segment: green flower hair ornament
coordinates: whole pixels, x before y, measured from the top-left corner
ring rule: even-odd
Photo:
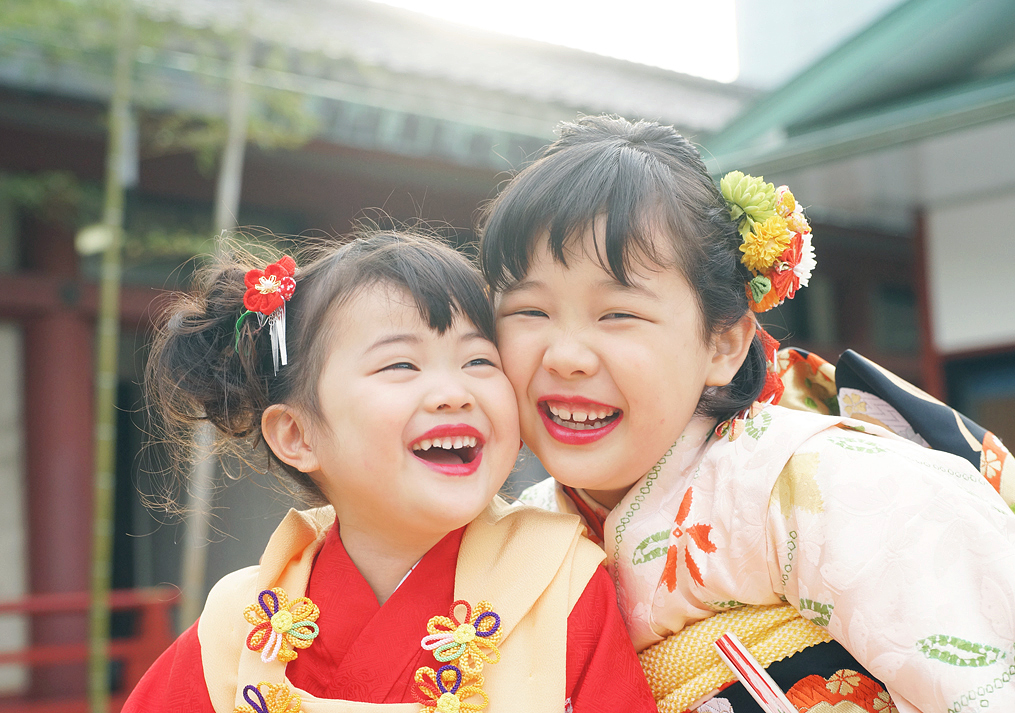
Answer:
[[[720,190],[729,207],[732,220],[737,224],[741,236],[746,239],[756,223],[762,223],[776,214],[776,191],[773,183],[766,183],[762,178],[746,175],[739,171],[731,171],[720,180]]]

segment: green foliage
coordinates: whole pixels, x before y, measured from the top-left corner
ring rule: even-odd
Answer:
[[[0,183],[0,192],[18,208],[36,217],[77,226],[97,221],[101,213],[102,195],[98,185],[79,181],[71,171],[45,171],[47,172],[5,175]]]
[[[67,65],[98,79],[111,77],[115,52],[116,14],[119,3],[114,0],[5,0],[0,19],[0,60],[19,58],[26,72],[42,73]],[[227,96],[236,30],[217,27],[194,27],[178,22],[174,16],[143,4],[137,4],[137,35],[139,64],[134,74],[164,71],[169,67],[211,87],[219,96]],[[140,117],[141,154],[146,157],[193,152],[202,173],[212,174],[226,138],[225,104],[202,112],[179,108],[162,82],[135,81],[133,104]],[[292,91],[267,86],[255,80],[251,86],[251,105],[248,127],[248,142],[267,148],[298,148],[312,137],[320,127],[304,96]],[[291,49],[258,39],[252,70],[256,78],[257,71],[290,71]]]

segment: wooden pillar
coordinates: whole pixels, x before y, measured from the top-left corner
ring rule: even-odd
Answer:
[[[28,579],[31,593],[87,591],[89,586],[92,503],[92,343],[94,327],[91,320],[79,309],[80,294],[71,228],[49,223],[34,222],[26,226],[24,246],[29,270],[67,281],[60,291],[63,304],[24,321],[25,417],[29,568]],[[85,641],[88,633],[85,614],[37,616],[32,625],[32,642],[38,645]],[[84,663],[72,666],[57,666],[36,669],[32,682],[32,690],[43,696],[82,694],[85,688]]]
[[[926,216],[923,209],[919,209],[916,215],[913,244],[914,250],[914,284],[917,300],[919,324],[920,368],[924,391],[947,403],[948,398],[943,360],[935,345],[933,332],[932,309],[930,294],[929,273],[930,267],[927,247]]]

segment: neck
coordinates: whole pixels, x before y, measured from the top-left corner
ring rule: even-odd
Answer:
[[[435,545],[447,534],[421,536],[416,539],[401,537],[396,541],[389,540],[375,531],[367,532],[352,526],[345,526],[339,521],[342,543],[350,558],[369,585],[379,603],[383,605],[395,590],[412,567]]]
[[[608,490],[590,490],[586,489],[585,493],[602,506],[611,510],[623,499],[624,495],[628,492],[628,488]]]

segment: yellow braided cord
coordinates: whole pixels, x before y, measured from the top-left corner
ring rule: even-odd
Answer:
[[[727,632],[733,631],[760,663],[765,667],[814,645],[833,640],[827,632],[805,619],[789,603],[766,606],[744,606],[717,614],[689,626],[645,650],[639,656],[660,713],[683,713],[693,703],[736,679],[719,657],[713,645],[714,641]]]

